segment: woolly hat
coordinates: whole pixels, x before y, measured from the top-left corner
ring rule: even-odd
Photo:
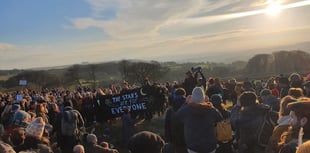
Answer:
[[[16,124],[23,123],[27,123],[27,119],[32,117],[30,116],[31,115],[26,112],[22,110],[19,110],[15,112],[13,119],[13,123]]]
[[[45,123],[42,117],[38,117],[36,118],[31,122],[30,122],[25,131],[26,131],[26,135],[32,136],[36,137],[41,138],[43,134]]]
[[[203,89],[200,87],[195,87],[192,92],[192,96],[191,96],[193,104],[194,103],[201,103],[205,101],[205,95]]]
[[[97,144],[97,136],[94,134],[88,134],[86,138],[88,143]]]
[[[131,137],[128,143],[128,148],[131,152],[132,153],[159,153],[161,150],[165,142],[164,141],[160,136],[152,132],[148,131],[143,131],[136,134]]]

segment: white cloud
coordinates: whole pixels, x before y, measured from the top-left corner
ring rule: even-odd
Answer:
[[[16,49],[16,46],[12,44],[4,43],[0,43],[0,51],[8,51]]]
[[[124,39],[131,38],[129,39],[135,38],[156,37],[160,35],[160,29],[173,29],[178,28],[178,26],[188,27],[189,32],[193,28],[185,24],[183,26],[183,20],[187,21],[196,16],[208,16],[208,13],[224,7],[227,7],[240,1],[240,0],[207,1],[203,0],[155,0],[86,0],[93,11],[93,16],[77,18],[72,19],[72,27],[79,29],[84,29],[92,27],[100,28],[106,33],[113,38]],[[108,20],[101,19],[95,17],[101,16],[105,16],[105,12],[110,9],[112,9],[116,12],[114,17]],[[171,23],[179,22],[177,25],[170,26]],[[209,24],[208,22],[203,24]]]

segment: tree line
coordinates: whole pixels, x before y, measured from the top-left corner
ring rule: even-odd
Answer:
[[[197,62],[185,63],[167,62],[147,61],[127,60],[123,60],[116,62],[110,62],[97,64],[79,65],[80,64],[73,65],[67,68],[35,71],[33,70],[13,70],[17,74],[4,81],[0,82],[0,87],[9,88],[18,86],[19,80],[27,80],[29,85],[34,85],[38,87],[50,87],[79,85],[83,85],[87,84],[91,87],[95,88],[99,86],[106,86],[112,83],[118,83],[124,80],[132,84],[135,83],[141,83],[146,77],[154,82],[175,81],[181,81],[185,78],[185,73],[193,67],[201,66],[206,77],[214,76],[224,78],[240,78],[245,77],[259,78],[279,74],[288,74],[294,72],[305,74],[310,72],[310,54],[303,51],[297,50],[295,51],[280,51],[269,54],[256,54],[246,62],[242,61],[237,61],[229,64],[209,62]],[[0,74],[5,74],[5,71],[0,71]],[[11,70],[7,72],[13,73]]]

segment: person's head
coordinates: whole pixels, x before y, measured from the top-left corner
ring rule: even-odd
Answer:
[[[162,153],[162,149],[163,147],[165,142],[164,141],[160,136],[152,132],[148,131],[143,131],[138,133],[137,133],[131,137],[128,143],[128,149],[129,149],[131,153]]]
[[[272,94],[270,90],[268,89],[264,89],[260,92],[260,96],[263,101],[264,99]]]
[[[63,103],[64,108],[65,107],[73,107],[72,101],[70,100],[66,101]]]
[[[14,146],[19,146],[17,145],[23,144],[23,143],[26,138],[25,133],[25,129],[23,128],[15,128],[12,133],[10,137],[11,141]]]
[[[255,105],[257,101],[257,97],[255,93],[251,91],[246,91],[242,93],[239,98],[240,103],[242,107],[246,107]]]
[[[213,94],[210,99],[210,101],[213,105],[213,106],[219,110],[222,110],[223,108],[222,103],[223,105],[223,101],[221,96],[217,94]]]
[[[37,104],[36,107],[36,111],[37,115],[39,113],[45,113],[45,106],[41,103],[39,104]]]
[[[192,92],[191,98],[191,102],[196,103],[201,103],[205,102],[205,94],[202,88],[200,87],[195,87]]]
[[[280,77],[279,76],[278,82],[279,80],[278,84],[280,88],[288,87],[289,85],[289,79],[286,77],[282,77],[284,76]]]
[[[175,91],[175,95],[177,96],[181,95],[179,96],[185,96],[186,94],[186,92],[184,88],[177,88]]]
[[[174,94],[173,98],[171,102],[171,106],[172,106],[174,110],[177,110],[185,103],[186,99],[186,92],[184,88],[177,88],[174,93]]]
[[[310,98],[301,98],[303,99],[298,99],[297,102],[295,102],[288,104],[288,108],[290,111],[290,122],[291,126],[296,127],[302,127],[309,132],[308,130],[310,130]]]
[[[188,71],[184,74],[186,74],[186,78],[192,77],[193,75],[191,71]]]
[[[290,95],[294,97],[295,98],[299,98],[304,96],[303,91],[301,88],[290,88],[288,92],[288,95]]]
[[[297,99],[289,95],[284,97],[283,97],[280,102],[280,106],[279,115],[280,117],[289,115],[290,111],[287,107],[288,104],[294,102],[298,101],[297,100]]]
[[[21,127],[26,126],[30,123],[31,119],[31,115],[28,113],[24,111],[20,110],[16,112],[15,113],[13,117],[13,124]]]
[[[85,153],[84,146],[82,145],[75,145],[73,148],[73,153]]]
[[[20,104],[15,103],[15,104],[12,105],[11,111],[14,112],[15,112],[21,109]]]
[[[289,78],[290,84],[290,86],[296,88],[301,86],[302,82],[302,77],[297,73],[292,73]]]
[[[88,143],[93,144],[97,144],[98,142],[97,136],[94,134],[88,134],[86,138]]]
[[[307,141],[303,143],[299,146],[297,148],[296,153],[310,153],[310,140]]]
[[[303,86],[305,90],[307,96],[309,97],[310,95],[310,81],[308,81],[304,83]]]

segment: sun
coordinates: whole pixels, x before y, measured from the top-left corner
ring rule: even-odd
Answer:
[[[277,0],[268,0],[267,5],[268,3],[267,9],[266,7],[265,12],[267,15],[274,16],[278,15],[282,10],[282,8],[281,1]]]

